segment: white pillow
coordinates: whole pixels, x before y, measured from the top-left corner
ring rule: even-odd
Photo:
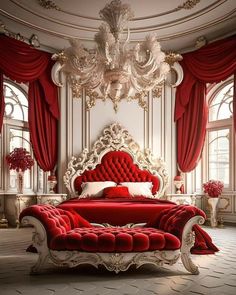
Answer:
[[[152,182],[121,182],[120,185],[128,187],[129,193],[133,196],[137,195],[141,196],[145,196],[151,198],[153,197],[152,190],[153,185]]]
[[[115,187],[117,184],[115,182],[111,181],[106,181],[102,182],[83,182],[81,185],[82,191],[79,197],[82,198],[89,196],[92,197],[101,197],[103,194],[103,189],[107,187]]]

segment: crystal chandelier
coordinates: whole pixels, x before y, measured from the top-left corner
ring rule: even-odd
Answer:
[[[131,100],[136,99],[141,107],[147,109],[146,99],[149,91],[158,87],[163,83],[170,70],[170,66],[166,61],[166,57],[165,53],[161,51],[160,45],[157,41],[155,35],[148,35],[143,42],[131,48],[129,41],[130,33],[128,27],[125,31],[128,22],[133,16],[129,5],[122,4],[120,0],[114,0],[102,9],[99,14],[104,23],[99,27],[99,31],[95,36],[96,48],[92,50],[85,49],[77,38],[69,40],[72,46],[57,54],[53,54],[53,59],[57,60],[54,66],[52,74],[53,80],[57,85],[62,86],[59,80],[59,72],[61,71],[65,73],[72,88],[73,97],[80,97],[83,87],[86,91],[86,102],[88,110],[95,105],[96,99],[111,100],[116,112],[118,107],[118,103],[123,99]]]

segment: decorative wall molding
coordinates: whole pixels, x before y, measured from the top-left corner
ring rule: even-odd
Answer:
[[[0,213],[4,212],[4,195],[0,195]]]

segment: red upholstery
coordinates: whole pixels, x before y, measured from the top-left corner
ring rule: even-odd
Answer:
[[[71,209],[69,211],[54,207],[50,205],[34,205],[23,210],[20,216],[20,222],[24,216],[32,216],[38,219],[43,225],[47,233],[48,243],[49,248],[60,250],[67,249],[79,249],[84,251],[109,252],[115,251],[120,252],[162,250],[179,249],[183,229],[188,220],[196,215],[202,215],[205,219],[205,213],[201,210],[195,207],[186,205],[173,206],[167,209],[162,210],[157,213],[157,216],[148,223],[145,228],[137,228],[133,229],[125,228],[94,228],[89,222],[83,218],[76,212]],[[206,254],[213,253],[219,250],[213,245],[209,236],[207,237],[205,233],[199,226],[195,225],[194,229],[196,233],[197,243],[197,254]],[[204,250],[200,244],[205,241]],[[199,232],[203,238],[199,239]]]
[[[64,210],[73,210],[90,222],[99,223],[108,223],[115,226],[122,226],[128,223],[145,223],[149,221],[152,217],[156,217],[158,213],[165,209],[171,208],[176,205],[176,204],[169,201],[142,197],[138,197],[113,199],[103,198],[93,199],[95,198],[82,198],[80,199],[76,198],[68,200],[58,205],[58,207]]]
[[[119,186],[115,187],[108,187],[103,190],[103,196],[106,198],[112,199],[117,198],[132,198],[132,197],[129,192],[128,187],[124,186]]]
[[[146,225],[148,227],[154,227],[174,235],[181,239],[182,237],[182,232],[185,225],[191,218],[197,215],[200,215],[206,218],[206,216],[204,212],[200,209],[196,207],[188,205],[177,205],[169,209],[166,209],[159,213],[156,217],[149,221]]]
[[[95,228],[77,228],[66,233],[62,233],[54,237],[51,241],[49,247],[54,250],[76,250],[90,252],[137,252],[159,250],[175,250],[180,248],[180,240],[173,235],[154,228],[119,228],[115,227],[105,228]]]
[[[152,193],[155,194],[159,188],[159,179],[146,170],[142,170],[137,167],[133,162],[132,157],[128,153],[121,151],[111,151],[104,155],[102,159],[101,164],[98,164],[94,170],[90,170],[86,171],[80,176],[75,179],[74,185],[76,192],[77,190],[80,195],[81,191],[81,182],[104,181],[113,181],[117,183],[124,182],[152,182],[153,184]]]
[[[71,211],[67,211],[62,209],[58,209],[53,206],[49,205],[33,205],[23,210],[20,215],[20,222],[24,216],[32,216],[38,219],[44,226],[47,233],[48,240],[48,244],[51,238],[57,235],[65,233],[72,229],[76,227],[93,227],[90,223],[75,212]]]

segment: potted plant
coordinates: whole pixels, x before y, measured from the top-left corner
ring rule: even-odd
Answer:
[[[28,169],[32,169],[30,168],[34,165],[34,161],[31,156],[29,152],[24,148],[20,147],[21,148],[15,148],[10,154],[6,156],[6,160],[9,166],[9,169],[12,170],[16,170],[17,174],[17,192],[19,193],[23,193],[23,180],[24,172]]]

